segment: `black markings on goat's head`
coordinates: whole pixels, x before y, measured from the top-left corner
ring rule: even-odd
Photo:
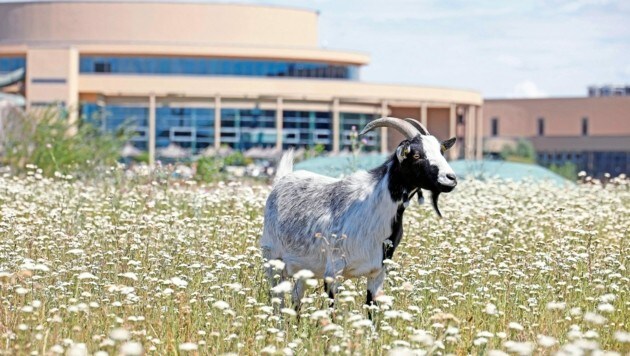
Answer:
[[[370,122],[361,133],[362,134],[376,127],[388,127],[396,129],[405,135],[406,139],[401,142],[396,149],[395,155],[399,168],[400,179],[408,188],[413,189],[421,188],[432,192],[432,202],[437,214],[441,216],[437,203],[439,194],[452,191],[458,183],[454,172],[444,157],[444,153],[454,145],[456,141],[455,137],[440,142],[433,136],[418,122],[412,119],[381,118]]]

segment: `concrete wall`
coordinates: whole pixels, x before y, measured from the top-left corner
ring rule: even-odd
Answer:
[[[27,107],[38,106],[44,106],[56,103],[61,103],[70,109],[70,120],[75,120],[78,101],[79,85],[78,81],[79,57],[76,49],[70,48],[34,48],[27,51],[26,88]]]
[[[588,117],[588,128],[590,136],[618,136],[623,135],[630,136],[630,97],[594,97],[588,98],[525,99],[487,100],[484,103],[484,122],[483,131],[484,137],[491,137],[491,120],[496,117],[499,121],[499,136],[510,137],[522,137],[537,136],[537,122],[540,117],[544,118],[545,126],[545,136],[581,136],[582,121],[583,117]]]

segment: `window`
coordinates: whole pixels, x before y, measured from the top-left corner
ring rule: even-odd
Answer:
[[[111,63],[107,62],[95,62],[94,65],[94,72],[101,73],[107,73],[111,72]]]
[[[540,117],[537,122],[538,124],[538,136],[543,136],[545,135],[545,131],[544,118]]]
[[[357,80],[359,73],[358,66],[317,62],[289,62],[268,60],[246,59],[177,57],[122,57],[80,56],[80,73],[113,73],[136,74],[169,75],[188,75],[231,76],[320,78],[336,79]],[[5,65],[1,64],[0,68]]]
[[[499,134],[499,124],[498,119],[499,118],[495,117],[491,119],[491,136],[494,137],[498,136]]]
[[[582,127],[581,125],[582,136],[588,136],[588,117],[584,117],[583,119],[582,117]]]
[[[26,62],[24,57],[0,57],[0,73],[4,73],[13,71],[20,68],[25,68],[26,66]]]

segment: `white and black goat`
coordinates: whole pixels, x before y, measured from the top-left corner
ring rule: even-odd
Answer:
[[[372,121],[362,130],[361,135],[378,127],[388,127],[400,131],[407,138],[398,145],[395,153],[382,165],[369,171],[360,171],[341,179],[335,179],[304,171],[293,172],[293,152],[285,154],[279,164],[273,188],[266,202],[263,233],[260,243],[265,261],[280,260],[285,264],[280,279],[274,278],[275,272],[272,265],[266,263],[266,271],[273,286],[301,270],[310,270],[316,278],[325,279],[329,297],[334,298],[335,285],[329,283],[341,275],[346,278],[367,276],[367,304],[371,304],[382,291],[385,276],[384,259],[391,259],[403,235],[402,220],[404,211],[413,195],[417,194],[422,199],[421,189],[431,191],[433,207],[439,216],[438,197],[440,193],[452,191],[457,183],[454,172],[443,156],[444,152],[455,144],[455,138],[440,142],[415,120],[386,117]],[[305,291],[305,280],[297,278],[292,293],[294,307],[298,307]]]

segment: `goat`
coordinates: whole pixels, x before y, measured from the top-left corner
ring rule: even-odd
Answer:
[[[293,172],[293,151],[284,154],[279,164],[273,186],[265,205],[263,233],[260,242],[267,275],[273,287],[302,270],[310,270],[315,278],[324,279],[330,298],[334,300],[336,277],[353,278],[366,276],[368,280],[366,304],[371,305],[382,292],[386,270],[383,261],[391,258],[403,235],[402,221],[404,212],[414,194],[422,201],[421,189],[431,191],[432,204],[439,217],[438,197],[440,193],[453,191],[457,183],[455,174],[443,156],[444,152],[455,144],[456,137],[440,142],[415,120],[385,117],[372,121],[363,129],[360,135],[378,127],[389,127],[399,131],[407,137],[397,147],[395,153],[380,166],[369,171],[360,171],[341,179],[336,179],[304,171]],[[305,291],[305,281],[301,278],[296,278],[292,293],[293,306],[298,310]],[[282,260],[284,267],[279,279],[275,278],[272,260]]]

